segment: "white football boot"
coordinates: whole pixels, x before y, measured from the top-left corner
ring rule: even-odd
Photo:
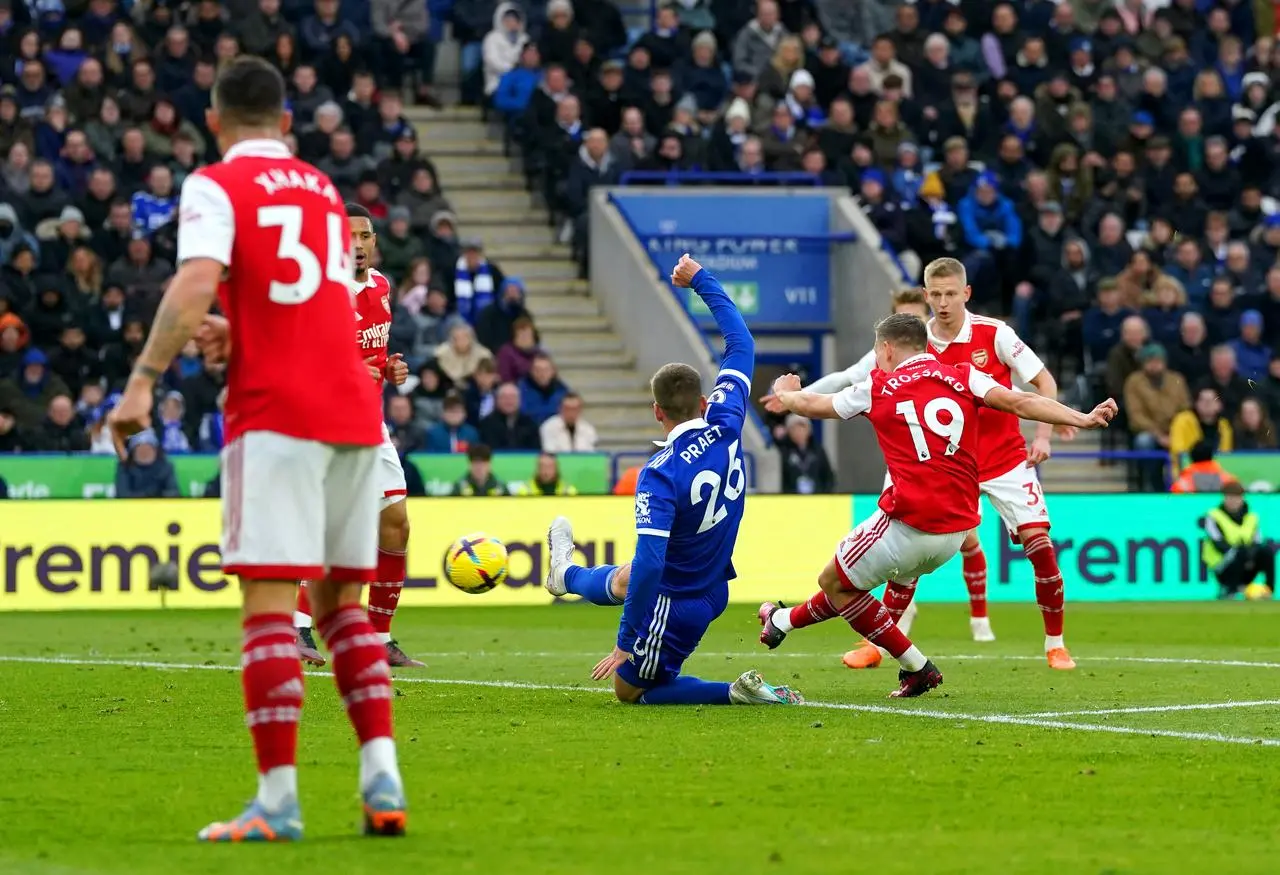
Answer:
[[[561,516],[554,519],[548,530],[547,539],[549,558],[549,568],[544,584],[545,589],[554,596],[559,597],[568,594],[564,578],[567,570],[573,563],[574,543],[572,525],[566,517]]]

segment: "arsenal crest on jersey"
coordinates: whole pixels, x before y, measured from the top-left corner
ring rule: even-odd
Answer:
[[[389,299],[389,295],[382,295],[382,302],[387,312],[390,313],[392,312]]]
[[[988,362],[988,354],[986,349],[978,349],[972,353],[971,358],[974,365],[979,368],[985,367]]]

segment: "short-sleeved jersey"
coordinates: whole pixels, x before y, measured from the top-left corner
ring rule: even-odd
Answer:
[[[372,446],[381,443],[381,420],[377,389],[351,340],[355,326],[350,287],[352,279],[348,223],[340,194],[324,174],[292,156],[285,145],[272,140],[243,141],[229,150],[222,162],[197,170],[185,180],[179,205],[178,259],[211,258],[226,267],[217,295],[229,324],[231,339],[225,419],[228,443],[248,431],[266,431],[330,444]]]
[[[366,283],[353,282],[353,301],[356,315],[357,339],[362,358],[374,357],[374,364],[384,375],[388,359],[389,334],[392,318],[390,284],[386,277],[376,270],[370,268]],[[377,383],[380,387],[384,379],[380,378]]]
[[[878,503],[886,515],[929,534],[945,534],[969,530],[978,524],[978,449],[982,400],[998,383],[970,365],[944,365],[928,353],[904,361],[892,373],[874,369],[869,380],[836,394],[833,403],[836,413],[844,419],[863,414],[871,421],[887,465],[890,481]]]
[[[651,459],[638,478],[635,500],[636,534],[669,537],[664,568],[658,591],[667,595],[686,596],[697,594],[736,578],[732,556],[744,509],[747,480],[741,445],[741,437],[750,391],[750,376],[736,370],[721,369],[704,417],[688,421],[672,430],[662,450]]]
[[[1026,385],[1044,369],[1043,362],[1017,335],[1013,328],[1001,321],[967,313],[962,328],[953,341],[939,340],[933,332],[934,320],[929,321],[929,351],[941,362],[956,366],[967,363],[991,377],[1000,386],[1013,389],[1015,381]],[[1017,416],[986,407],[981,411],[978,449],[979,479],[984,482],[1006,473],[1026,461],[1026,445]]]

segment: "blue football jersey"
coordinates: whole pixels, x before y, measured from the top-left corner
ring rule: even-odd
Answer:
[[[668,594],[695,593],[735,578],[732,556],[743,514],[747,480],[740,441],[750,388],[749,377],[737,370],[722,370],[708,399],[706,417],[685,422],[671,432],[665,448],[650,461],[637,480],[636,510],[637,535],[651,534],[668,537],[666,560],[658,591]]]

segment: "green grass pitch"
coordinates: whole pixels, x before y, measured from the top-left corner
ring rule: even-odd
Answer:
[[[1280,640],[1274,605],[1238,604],[1068,605],[1068,639],[1081,666],[1073,673],[1052,673],[1040,658],[1039,616],[1032,605],[996,606],[994,645],[970,643],[964,606],[923,606],[914,637],[945,673],[946,685],[918,701],[892,702],[893,669],[851,673],[838,662],[852,635],[839,621],[794,633],[777,653],[761,649],[751,606],[735,605],[717,622],[688,668],[702,677],[727,680],[752,667],[802,690],[813,704],[802,708],[652,708],[621,706],[587,675],[612,644],[617,611],[584,606],[405,610],[397,619],[397,637],[428,669],[397,676],[395,707],[402,763],[411,799],[410,836],[398,841],[359,838],[354,743],[330,679],[310,676],[299,752],[306,840],[295,846],[208,847],[193,841],[199,826],[238,812],[255,787],[235,665],[239,654],[237,617],[231,612],[0,614],[0,872],[10,875],[330,875],[450,873],[589,875],[805,873],[1053,875],[1280,871],[1280,840],[1275,815],[1280,773]]]

